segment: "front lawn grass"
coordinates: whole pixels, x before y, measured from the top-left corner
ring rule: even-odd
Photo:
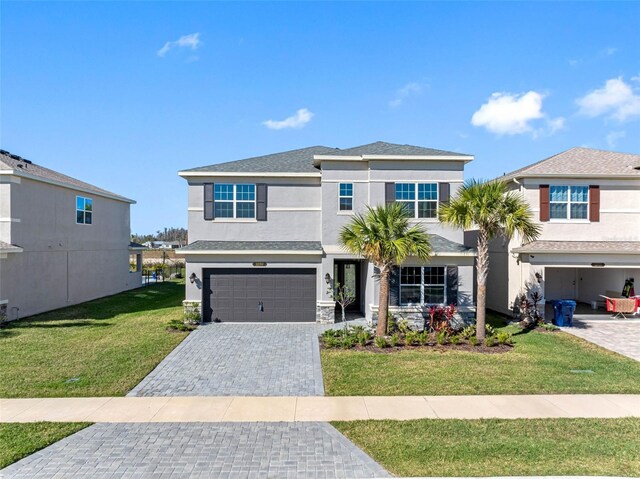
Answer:
[[[0,469],[1,469],[57,441],[90,425],[90,423],[63,423],[39,422],[37,423],[20,423],[0,424]]]
[[[334,349],[321,351],[322,365],[326,394],[336,396],[365,395],[438,395],[505,394],[579,393],[640,393],[640,363],[624,357],[562,332],[553,333],[533,331],[521,334],[517,326],[500,326],[500,319],[492,315],[491,320],[498,332],[503,330],[513,333],[514,348],[507,353],[491,354],[457,351],[411,350],[386,353]]]
[[[166,332],[168,320],[182,318],[181,300],[185,297],[183,282],[169,281],[12,322],[0,330],[0,348],[2,358],[0,362],[0,397],[10,398],[21,397],[123,396],[143,379],[188,333]]]
[[[332,424],[390,472],[399,476],[456,476],[463,477],[486,476],[573,476],[581,475],[622,476],[640,477],[640,419],[636,418],[618,419],[531,419],[509,420],[441,420],[336,422]]]

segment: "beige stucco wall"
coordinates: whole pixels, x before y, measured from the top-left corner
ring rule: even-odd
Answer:
[[[11,227],[9,233],[3,228],[0,240],[23,247],[23,253],[10,253],[0,260],[0,299],[9,301],[10,318],[15,317],[17,307],[21,318],[26,316],[109,295],[141,286],[140,273],[129,273],[130,209],[129,203],[21,177],[19,183],[0,184],[3,188],[9,185]],[[93,225],[76,224],[76,195],[93,199]],[[2,197],[1,211],[6,210],[6,190]]]
[[[520,186],[513,181],[509,184],[512,189],[521,193],[530,205],[534,213],[534,220],[543,229],[539,240],[560,241],[640,241],[640,180],[598,179],[572,179],[528,178],[520,181]],[[501,239],[493,241],[490,248],[490,268],[487,293],[487,304],[489,308],[510,315],[516,297],[525,290],[527,283],[536,285],[534,274],[539,273],[542,277],[539,287],[546,300],[545,286],[557,268],[574,268],[577,280],[576,299],[586,302],[593,301],[612,284],[621,287],[624,282],[623,276],[633,277],[636,266],[640,266],[640,255],[592,254],[550,254],[516,255],[512,250],[522,245],[522,240],[516,236],[507,244]],[[592,222],[585,220],[553,220],[546,222],[539,222],[539,184],[558,185],[600,185],[600,222]],[[558,278],[551,278],[548,293],[556,296]],[[591,263],[605,263],[605,268],[592,267]],[[472,244],[471,238],[468,234],[468,244]],[[581,288],[579,277],[583,278]]]

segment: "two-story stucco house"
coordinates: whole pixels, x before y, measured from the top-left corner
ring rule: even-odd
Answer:
[[[177,252],[185,255],[187,271],[186,302],[187,307],[200,306],[204,321],[307,321],[334,322],[335,305],[327,291],[334,281],[351,286],[357,297],[352,309],[373,321],[377,314],[378,300],[373,265],[344,251],[338,244],[339,231],[358,213],[364,212],[367,207],[401,200],[411,208],[416,223],[422,223],[431,236],[434,254],[428,265],[409,259],[392,278],[391,311],[417,315],[429,304],[456,304],[462,315],[474,315],[473,278],[475,251],[463,245],[464,233],[444,226],[437,219],[438,207],[463,184],[464,165],[474,158],[469,155],[413,146],[378,142],[349,149],[341,149],[318,146],[185,170],[178,173],[188,181],[188,225],[190,244]]]
[[[135,202],[26,160],[0,149],[0,316],[11,320],[105,296],[141,286],[141,268],[130,273],[130,254],[141,264],[139,250],[130,247],[130,205]]]
[[[539,290],[546,300],[571,299],[586,303],[601,300],[600,296],[608,291],[621,292],[626,279],[633,278],[640,282],[640,155],[628,154],[584,148],[574,148],[518,170],[500,178],[522,194],[529,203],[542,230],[541,238],[529,244],[522,245],[518,237],[509,242],[497,240],[491,244],[489,283],[487,302],[489,308],[504,313],[511,312],[517,296],[531,286]]]

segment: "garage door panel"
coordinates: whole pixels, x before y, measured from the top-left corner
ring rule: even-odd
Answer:
[[[312,268],[287,269],[269,268],[259,270],[235,268],[210,268],[203,272],[205,287],[203,291],[203,311],[205,319],[233,322],[286,322],[315,321],[316,285],[316,270]],[[263,310],[259,310],[260,301],[263,305]]]

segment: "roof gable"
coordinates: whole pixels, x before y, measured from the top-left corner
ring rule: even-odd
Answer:
[[[12,170],[16,175],[55,184],[77,190],[95,194],[130,203],[135,203],[135,201],[63,174],[36,164],[17,155],[12,154],[5,150],[0,150],[0,171],[5,170]]]
[[[335,149],[333,153],[324,153],[324,155],[349,156],[364,156],[368,155],[377,156],[440,156],[444,157],[459,156],[463,157],[471,155],[423,147],[405,144],[396,144],[379,141],[372,143],[344,149]]]
[[[178,174],[186,176],[221,173],[225,174],[236,173],[242,174],[259,173],[320,174],[316,157],[334,156],[339,157],[349,156],[358,157],[369,155],[373,156],[406,157],[441,157],[449,159],[453,157],[459,157],[468,161],[472,156],[464,154],[416,146],[395,144],[383,142],[377,142],[345,149],[316,146],[293,150],[250,158],[183,170]]]
[[[318,169],[313,166],[313,156],[319,154],[329,154],[337,149],[321,146],[314,146],[305,148],[233,161],[206,166],[183,170],[184,173],[212,172],[259,172],[263,173],[267,172],[312,173],[318,173]]]
[[[640,178],[640,155],[624,153],[580,147],[576,147],[524,167],[498,178],[507,181],[514,178],[544,176],[587,176],[615,177],[623,176]]]

